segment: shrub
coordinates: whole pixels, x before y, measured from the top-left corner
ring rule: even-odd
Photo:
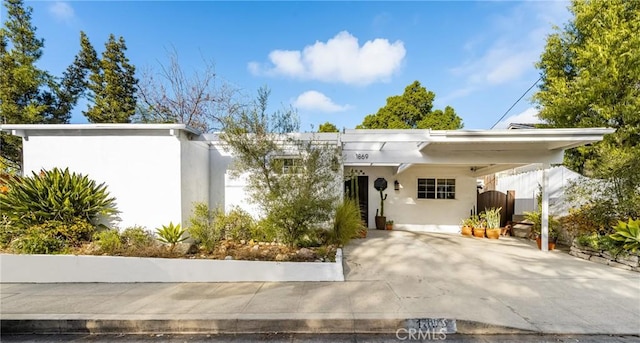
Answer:
[[[105,254],[114,255],[122,251],[123,246],[122,237],[117,229],[107,229],[97,232],[94,236],[94,240],[98,247],[100,252]]]
[[[19,226],[14,224],[9,218],[9,217],[3,214],[0,220],[0,248],[9,245],[11,241],[25,233],[25,228]]]
[[[153,244],[154,238],[150,232],[139,226],[133,226],[125,229],[120,235],[123,242],[126,246],[136,249],[144,248],[149,246]]]
[[[615,233],[611,234],[609,237],[613,240],[620,243],[625,251],[635,253],[640,249],[640,219],[636,220],[633,220],[630,218],[627,223],[620,221],[617,226],[614,227]]]
[[[257,222],[253,227],[251,235],[251,239],[256,241],[269,242],[279,240],[278,234],[278,230],[275,223],[269,220],[269,218],[265,218]]]
[[[253,218],[250,214],[239,207],[235,207],[226,214],[220,211],[215,219],[215,225],[218,231],[224,233],[224,237],[228,239],[241,240],[248,240],[254,238],[252,237],[254,230],[255,222]]]
[[[51,234],[40,227],[36,226],[29,229],[24,234],[12,241],[10,246],[12,250],[20,253],[31,254],[49,254],[58,253],[64,250],[65,244],[63,240]]]
[[[346,198],[337,208],[336,207],[333,226],[329,236],[329,242],[333,244],[344,245],[348,243],[350,239],[355,238],[363,227],[359,208],[355,200]]]
[[[62,170],[55,168],[49,171],[41,171],[39,175],[34,172],[32,176],[16,179],[7,179],[8,192],[0,192],[0,206],[12,222],[24,227],[28,227],[53,220],[68,223],[73,223],[79,220],[83,220],[95,224],[100,216],[112,215],[116,213],[114,198],[110,197],[105,184],[96,185],[96,182],[81,174],[71,173],[68,169]]]
[[[180,224],[174,225],[171,221],[168,226],[163,226],[157,229],[158,239],[160,241],[171,245],[171,249],[173,249],[177,243],[185,241],[188,237],[183,235],[186,233],[186,230],[182,228]]]
[[[218,242],[223,239],[246,240],[254,239],[264,241],[265,236],[259,234],[254,220],[250,214],[238,207],[234,207],[227,215],[220,209],[210,210],[206,204],[202,203],[196,203],[194,207],[193,213],[189,221],[190,225],[188,230],[193,240],[204,249],[210,252],[214,250]]]
[[[597,233],[592,233],[590,234],[584,234],[576,237],[576,241],[579,246],[586,247],[590,248],[597,251],[607,251],[615,256],[619,254],[624,250],[621,244],[613,239],[608,235],[600,235]]]
[[[189,220],[189,226],[188,230],[190,235],[194,240],[198,244],[208,252],[212,252],[215,248],[216,244],[221,240],[224,234],[215,224],[216,217],[217,217],[221,214],[221,210],[210,210],[206,203],[195,203],[192,215]]]
[[[84,241],[88,241],[95,228],[92,224],[82,220],[74,223],[68,223],[52,220],[37,225],[33,225],[26,229],[14,231],[15,236],[11,242],[12,249],[24,253],[36,253],[40,254],[59,253],[69,246],[75,245],[79,245]]]
[[[85,220],[81,219],[75,222],[69,223],[58,221],[48,221],[46,225],[51,225],[55,227],[53,231],[55,235],[64,240],[67,244],[72,245],[78,245],[85,241],[89,241],[95,231],[95,226]]]
[[[323,245],[328,243],[329,239],[329,231],[325,229],[321,228],[317,228],[310,230],[299,240],[298,245],[300,247],[319,247]]]

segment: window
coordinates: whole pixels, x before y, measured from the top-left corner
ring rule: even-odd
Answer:
[[[285,174],[291,174],[299,172],[302,165],[302,163],[301,159],[297,158],[281,158],[282,164],[282,173]]]
[[[418,179],[417,196],[418,199],[455,199],[455,179],[447,179],[425,178]]]

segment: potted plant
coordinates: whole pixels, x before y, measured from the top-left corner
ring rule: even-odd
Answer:
[[[472,217],[468,217],[470,218],[466,218],[461,221],[461,234],[465,236],[472,236],[473,232],[473,229],[474,221]]]
[[[393,220],[389,220],[387,221],[386,222],[386,230],[393,230],[393,226],[394,222]]]
[[[485,237],[486,225],[486,221],[482,218],[481,218],[476,215],[474,217],[475,222],[473,228],[473,233],[474,237],[480,238],[484,238]]]
[[[382,193],[387,187],[387,181],[383,178],[377,178],[374,182],[374,188],[379,192],[380,196],[380,209],[376,211],[375,221],[376,229],[381,230],[385,230],[386,226],[386,218],[384,214],[384,202],[387,198],[387,194]]]
[[[535,237],[538,249],[541,249],[542,241],[541,236],[542,220],[542,216],[541,211],[535,211],[533,212],[526,212],[524,213],[527,220],[533,223],[532,227],[532,231]],[[557,227],[559,223],[553,216],[549,216],[548,225],[548,229],[549,234],[548,239],[548,250],[554,250],[557,242],[558,235],[557,231]]]
[[[486,234],[487,238],[494,239],[499,239],[500,233],[501,233],[500,226],[500,221],[501,217],[500,215],[501,207],[499,208],[495,208],[485,209],[482,215],[486,221],[487,225]]]

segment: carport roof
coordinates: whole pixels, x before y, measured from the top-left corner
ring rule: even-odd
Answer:
[[[346,166],[389,166],[396,167],[396,173],[400,173],[415,164],[430,164],[468,166],[479,175],[490,173],[532,163],[561,163],[564,150],[596,142],[602,140],[605,134],[612,133],[614,129],[604,128],[573,128],[569,129],[529,129],[507,130],[449,130],[445,131],[431,130],[345,130],[340,136]]]

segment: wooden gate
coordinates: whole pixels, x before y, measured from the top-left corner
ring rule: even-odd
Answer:
[[[501,207],[501,221],[500,226],[503,227],[506,225],[507,221],[511,221],[514,213],[515,199],[515,191],[507,191],[506,194],[499,191],[491,190],[478,194],[477,199],[477,209],[478,213],[483,212],[487,208],[496,208]]]

